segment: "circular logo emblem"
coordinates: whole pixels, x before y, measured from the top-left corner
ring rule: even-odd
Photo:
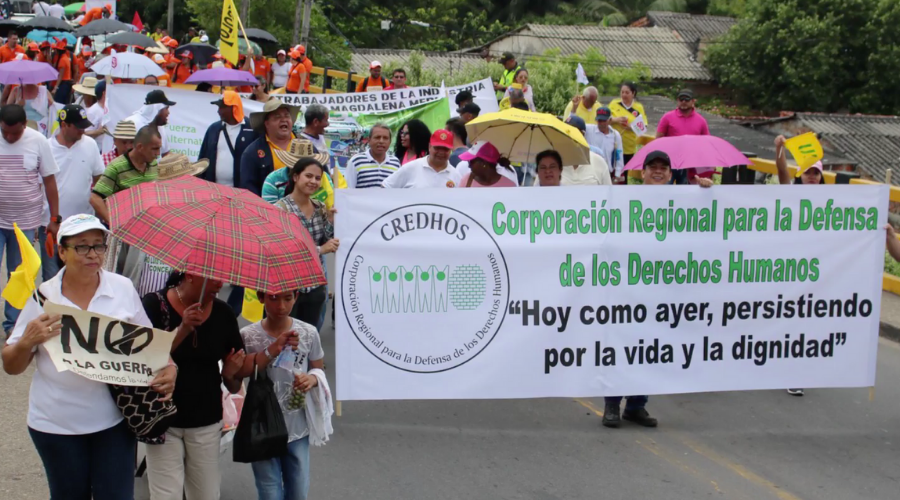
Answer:
[[[493,236],[475,220],[458,210],[435,204],[419,204],[399,208],[382,215],[369,224],[352,244],[341,275],[341,293],[343,313],[355,337],[369,353],[385,363],[408,372],[433,373],[453,369],[473,359],[486,349],[497,334],[506,314],[509,295],[509,277],[505,260]]]
[[[264,151],[260,149],[259,151],[258,149],[258,154],[259,158],[264,158],[265,156],[265,155]]]
[[[111,59],[111,67],[116,69],[118,61],[116,56],[113,56]]]
[[[446,187],[451,188],[455,187],[455,183],[451,180],[448,180],[446,183]]]
[[[66,110],[62,109],[64,110],[60,110],[58,115],[60,121],[65,121],[67,114]]]

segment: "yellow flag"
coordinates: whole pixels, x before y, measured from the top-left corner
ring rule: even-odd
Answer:
[[[257,292],[256,291],[245,288],[241,315],[247,320],[254,323],[261,321],[263,318],[264,305],[258,300]]]
[[[822,146],[816,137],[815,133],[809,132],[786,140],[785,146],[791,153],[799,167],[796,176],[799,177],[804,171],[817,162],[822,160],[824,156]]]
[[[220,40],[219,49],[224,59],[237,66],[239,57],[238,42],[239,16],[233,0],[224,0],[223,5],[219,40]]]
[[[35,289],[35,280],[41,265],[40,255],[35,250],[32,243],[14,222],[14,230],[22,259],[22,263],[11,274],[8,285],[2,292],[2,296],[11,305],[17,309],[22,309]]]

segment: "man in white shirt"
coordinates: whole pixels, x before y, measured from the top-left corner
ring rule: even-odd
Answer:
[[[305,138],[313,144],[316,153],[329,153],[329,149],[325,137],[325,131],[330,124],[329,119],[329,109],[320,104],[312,104],[306,108],[304,114],[305,126],[299,135],[299,137]],[[323,165],[328,169],[328,173],[333,176],[334,161],[334,157],[331,157],[330,165]]]
[[[78,105],[68,105],[58,114],[59,130],[57,135],[50,139],[50,150],[59,169],[56,178],[59,200],[59,216],[63,219],[79,214],[95,214],[90,202],[91,188],[104,172],[104,167],[96,142],[85,134],[85,130],[90,127],[91,123],[84,108]],[[45,200],[43,220],[44,225],[39,232],[42,262],[42,280],[47,281],[56,275],[59,270],[55,256],[56,252],[55,242],[51,242],[54,248],[54,256],[50,256],[47,247],[46,227],[50,221],[49,205]]]
[[[59,19],[65,19],[65,8],[60,4],[58,0],[54,4],[49,7],[49,16]]]
[[[590,163],[582,165],[570,166],[564,166],[562,169],[560,186],[586,185],[612,185],[612,182],[608,165],[601,155],[601,151],[595,147],[591,147],[589,153]],[[579,116],[571,115],[566,119],[566,123],[576,128],[584,134],[586,129],[585,123]],[[534,184],[539,186],[539,178]]]
[[[50,16],[50,5],[45,2],[35,0],[33,3],[33,7],[32,10],[35,16]]]
[[[610,167],[611,173],[614,177],[620,177],[624,170],[623,151],[623,147],[621,135],[614,128],[610,127],[609,121],[611,116],[611,111],[607,106],[602,106],[597,110],[596,119],[596,126],[590,125],[586,127],[585,137],[590,145],[599,150],[599,153]]]
[[[13,104],[9,104],[0,108],[0,167],[3,173],[3,180],[0,184],[0,255],[6,250],[7,278],[22,262],[13,224],[17,224],[27,238],[32,241],[42,222],[45,196],[49,206],[50,218],[47,231],[55,238],[60,222],[58,196],[55,174],[59,171],[51,151],[49,142],[41,133],[26,126],[27,116],[24,107]],[[6,302],[3,328],[8,333],[15,324],[20,311]]]
[[[218,106],[218,114],[222,121],[211,124],[204,137],[198,158],[210,160],[209,168],[201,176],[208,181],[232,187],[240,186],[240,162],[241,156],[248,145],[257,139],[257,135],[251,128],[249,119],[245,118],[241,97],[235,91],[226,91],[220,99],[211,103]]]
[[[160,152],[160,157],[165,156],[169,151],[169,144],[165,127],[168,123],[169,111],[169,107],[177,104],[168,99],[163,90],[159,89],[149,92],[146,96],[144,105],[134,113],[125,119],[134,123],[137,130],[139,130],[145,126],[150,125],[154,127],[160,136],[162,144]]]
[[[431,137],[428,156],[410,162],[404,165],[393,174],[384,180],[383,187],[388,188],[454,188],[459,184],[461,177],[457,169],[449,165],[449,159],[453,143],[452,134],[446,130],[436,130]]]

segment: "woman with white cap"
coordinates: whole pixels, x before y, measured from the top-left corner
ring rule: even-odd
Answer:
[[[48,316],[36,301],[29,300],[19,317],[11,336],[2,350],[3,369],[10,375],[22,374],[34,359],[37,367],[32,380],[27,421],[29,432],[45,468],[51,498],[108,500],[132,497],[134,489],[134,462],[136,438],[125,421],[106,384],[88,379],[69,371],[58,371],[43,344],[61,333],[60,316]],[[55,277],[41,284],[39,294],[50,302],[112,317],[131,324],[151,326],[136,290],[128,279],[103,270],[107,231],[99,219],[92,215],[78,214],[66,219],[59,228],[59,256],[65,265]],[[168,400],[174,391],[177,368],[171,365],[156,374],[150,386]]]
[[[276,62],[271,65],[271,80],[275,89],[284,87],[287,85],[288,79],[292,66],[291,62],[287,60],[287,54],[285,50],[278,50],[276,57]]]

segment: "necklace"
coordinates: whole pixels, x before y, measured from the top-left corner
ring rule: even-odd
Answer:
[[[177,298],[183,309],[187,308],[183,299],[182,295],[178,286],[173,289],[175,289]],[[193,329],[192,342],[192,346],[197,349],[198,346],[198,337],[196,327]]]

